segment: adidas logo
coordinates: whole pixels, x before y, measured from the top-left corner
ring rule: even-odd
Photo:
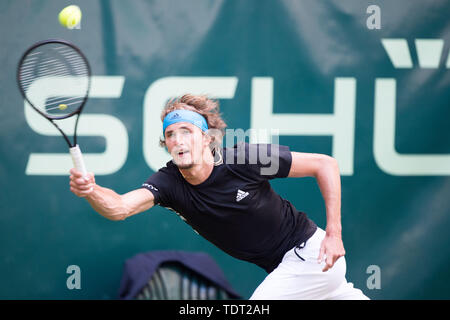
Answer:
[[[241,190],[239,189],[238,189],[236,197],[236,201],[238,202],[240,201],[249,195],[249,193]]]
[[[180,115],[178,113],[174,113],[176,114],[172,115],[171,120],[175,119],[180,118]]]

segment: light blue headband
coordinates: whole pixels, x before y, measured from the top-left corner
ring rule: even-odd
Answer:
[[[198,127],[203,131],[206,132],[208,129],[207,121],[203,116],[196,112],[188,110],[183,109],[179,109],[173,111],[166,115],[163,122],[163,135],[167,127],[175,123],[182,122],[188,122]]]

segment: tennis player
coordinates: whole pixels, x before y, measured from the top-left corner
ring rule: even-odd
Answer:
[[[163,136],[159,143],[166,148],[173,159],[147,179],[140,188],[121,195],[112,190],[96,184],[94,175],[90,172],[86,179],[79,172],[71,168],[70,190],[79,197],[84,197],[98,213],[111,220],[122,220],[158,205],[174,211],[199,234],[233,257],[256,264],[267,271],[268,275],[252,294],[251,299],[368,299],[362,292],[346,280],[345,252],[341,235],[341,192],[339,168],[336,160],[328,155],[293,152],[288,147],[275,144],[257,144],[239,143],[232,147],[220,145],[227,125],[220,116],[218,102],[203,96],[185,95],[169,102],[162,111]],[[325,202],[327,223],[326,230],[321,229],[304,213],[296,209],[289,201],[282,198],[272,188],[268,180],[287,177],[315,177]]]

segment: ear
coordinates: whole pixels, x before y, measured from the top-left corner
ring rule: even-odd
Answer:
[[[213,136],[212,138],[209,134],[205,133],[202,135],[204,136],[203,143],[205,147],[210,145],[210,144],[213,140]]]

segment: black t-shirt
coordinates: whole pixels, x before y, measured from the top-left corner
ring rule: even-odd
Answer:
[[[185,180],[175,164],[171,161],[152,175],[142,186],[153,193],[156,204],[174,211],[199,234],[233,257],[253,263],[263,268],[269,273],[277,267],[286,252],[310,238],[318,226],[304,213],[299,211],[288,201],[280,197],[272,188],[269,179],[287,177],[291,166],[292,156],[288,147],[274,144],[257,144],[239,143],[232,148],[222,148],[223,163],[215,166],[209,177],[199,185],[192,185]]]

